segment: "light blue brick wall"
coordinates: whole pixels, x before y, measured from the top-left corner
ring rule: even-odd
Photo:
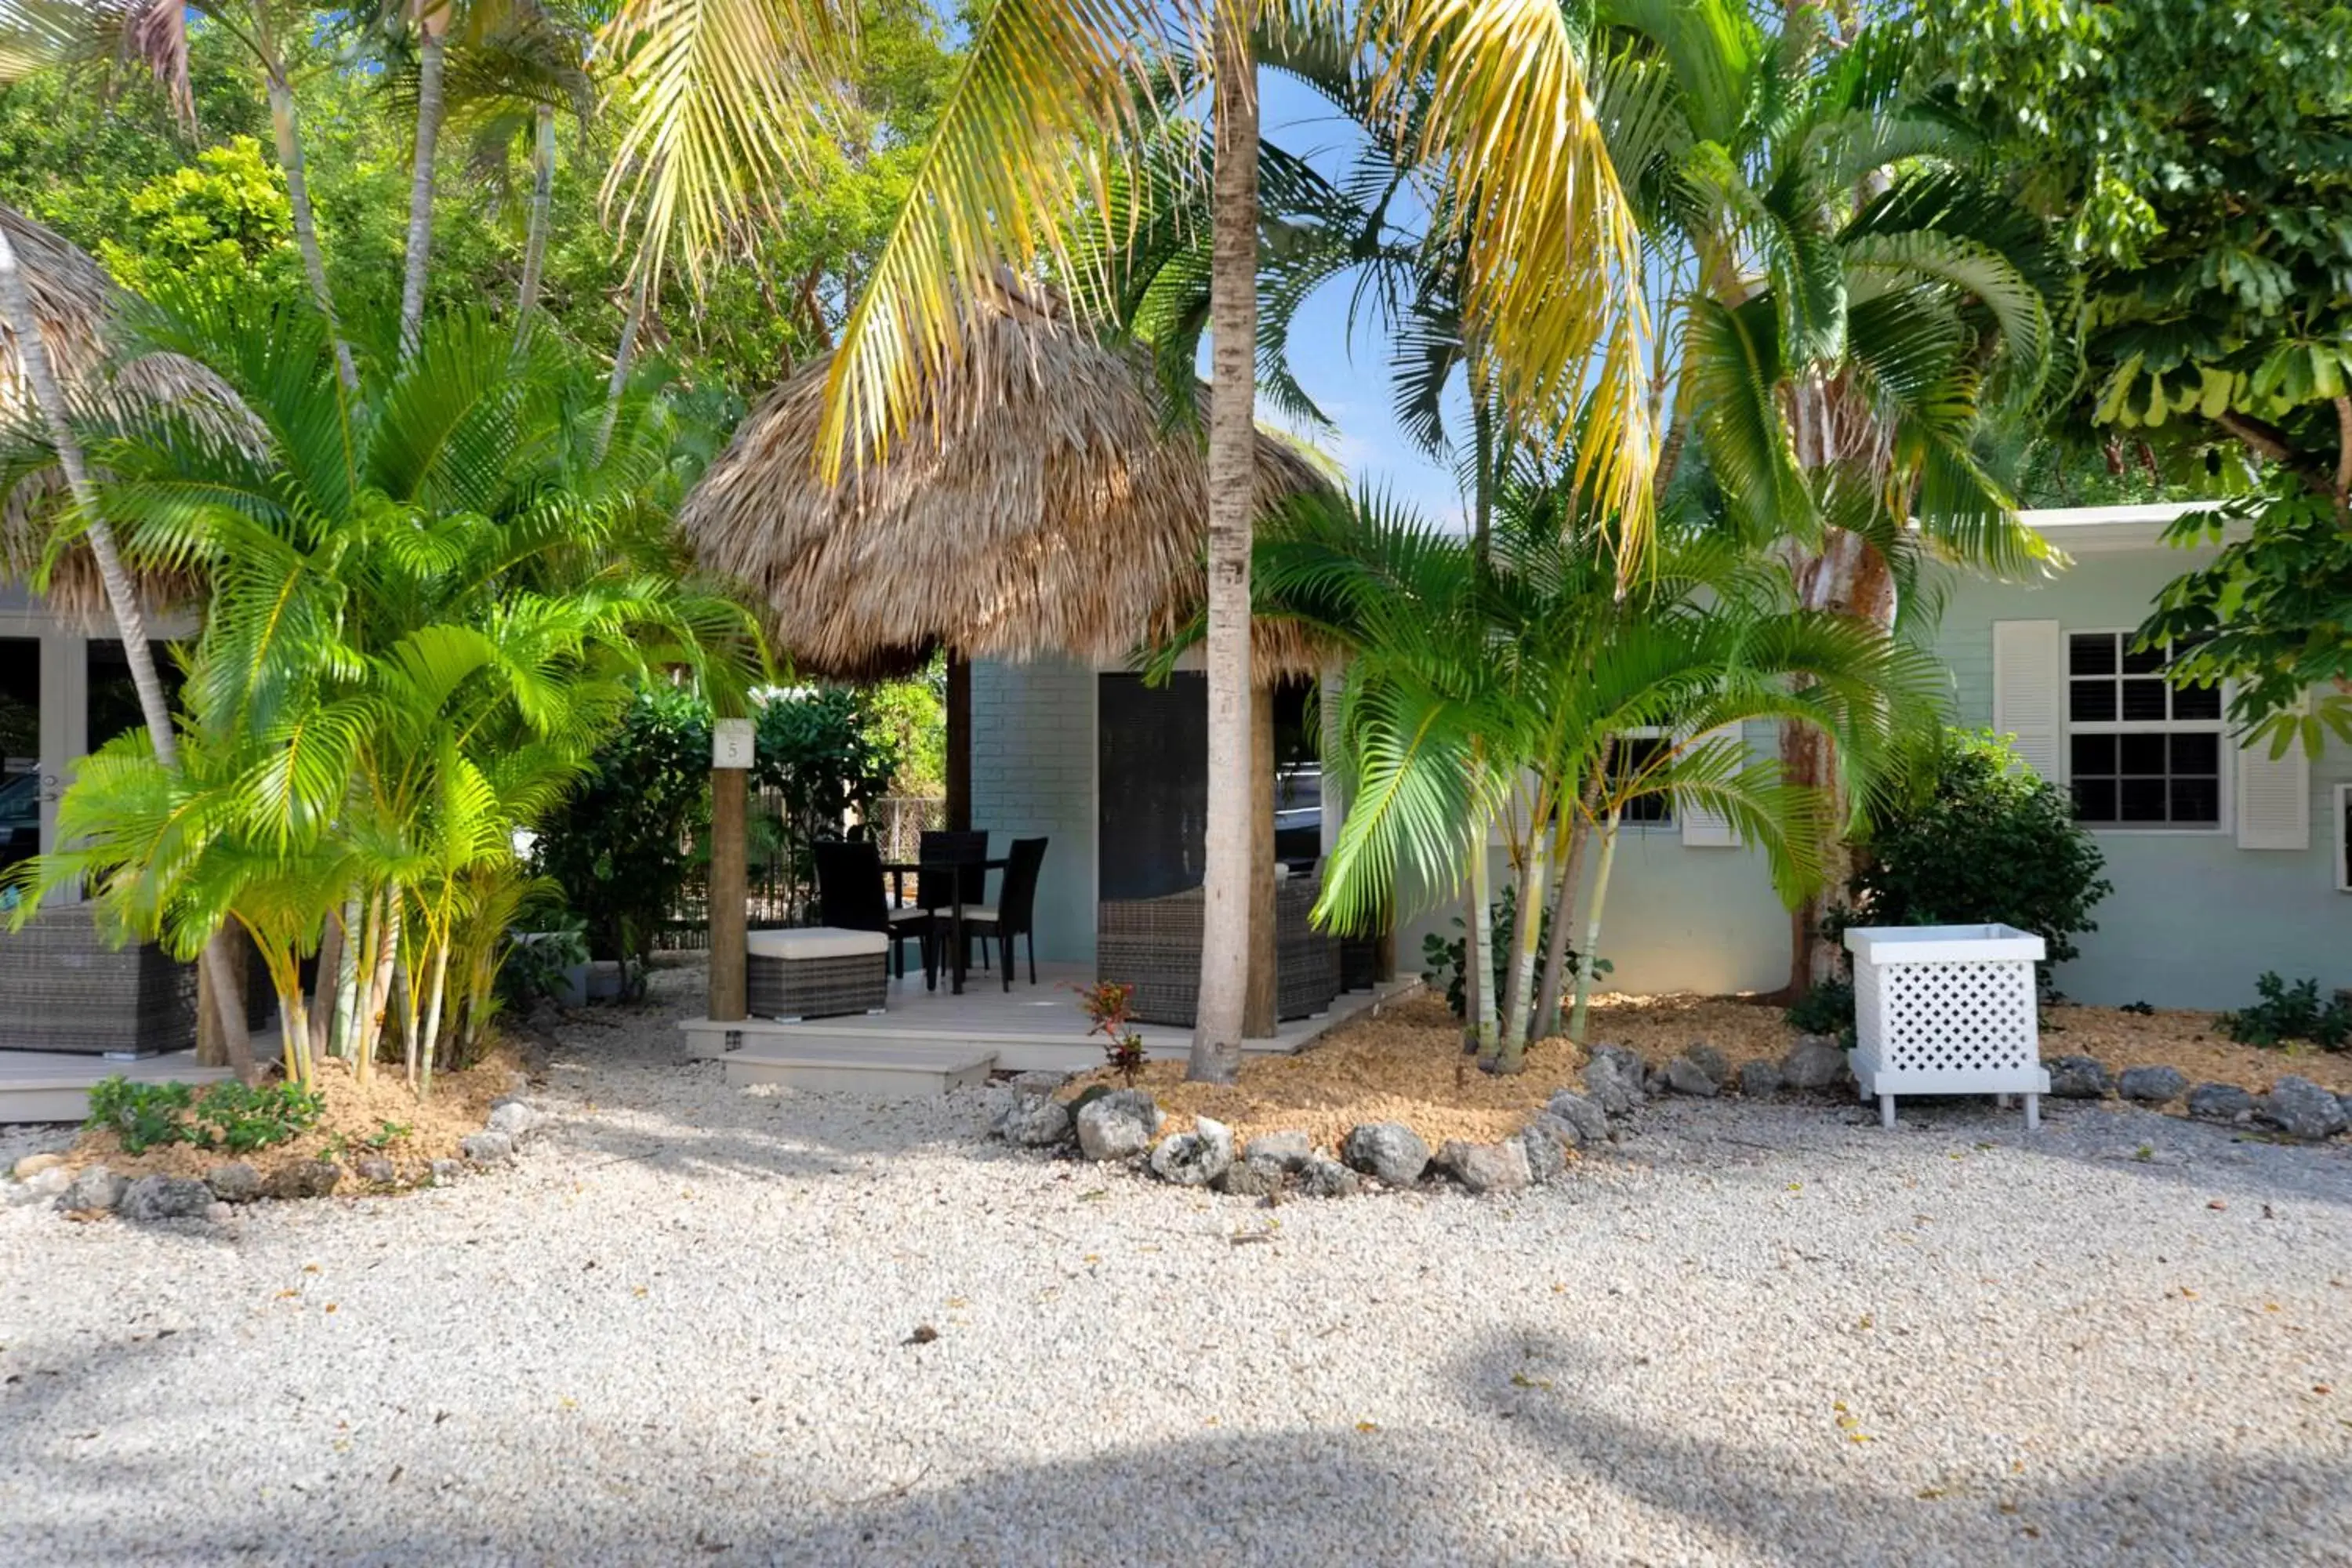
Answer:
[[[2234,839],[2233,778],[2224,777],[2223,826],[2218,831],[2093,830],[2116,889],[2094,912],[2100,930],[2079,940],[2082,956],[2055,975],[2061,990],[2085,1002],[2219,1008],[2251,1002],[2255,975],[2271,968],[2291,976],[2315,975],[2327,987],[2352,984],[2352,896],[2334,890],[2336,828],[2331,818],[2336,784],[2352,783],[2352,752],[2333,743],[2310,763],[2311,845],[2305,851],[2242,850]],[[2063,632],[2137,626],[2162,586],[2200,559],[2186,552],[2158,548],[2083,553],[2071,570],[2053,580],[2017,585],[1954,577],[1936,646],[1953,673],[1957,718],[1969,726],[1990,726],[1992,715],[1992,625],[2000,620],[2057,620]]]
[[[1092,963],[1095,945],[1096,807],[1096,677],[1092,668],[1062,658],[1019,664],[975,661],[971,679],[971,826],[990,830],[992,853],[1002,855],[1012,837],[1048,837],[1050,843],[1041,871],[1036,909],[1039,961]]]

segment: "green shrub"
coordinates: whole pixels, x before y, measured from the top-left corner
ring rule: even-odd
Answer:
[[[1464,974],[1467,924],[1460,915],[1450,922],[1456,934],[1450,940],[1436,931],[1423,935],[1423,981],[1432,985],[1444,984],[1446,1001],[1457,1018],[1466,1016],[1466,998]],[[1503,994],[1517,919],[1517,884],[1506,884],[1490,910],[1491,950],[1489,955],[1493,989],[1490,994],[1499,1001]],[[1552,910],[1545,909],[1539,921],[1538,970],[1540,973],[1542,955],[1549,952],[1553,919]],[[1579,957],[1572,946],[1566,951],[1562,973],[1572,976]],[[1598,960],[1593,967],[1596,975],[1609,974],[1613,967],[1607,960]]]
[[[135,1083],[119,1075],[101,1081],[90,1090],[91,1113],[85,1127],[116,1131],[127,1154],[138,1155],[154,1147],[182,1143],[203,1149],[244,1153],[290,1141],[315,1126],[324,1112],[323,1100],[315,1091],[282,1082],[256,1088],[232,1081],[215,1085],[199,1092],[183,1082]]]
[[[541,997],[564,994],[569,985],[569,970],[590,962],[585,923],[576,915],[567,913],[540,917],[533,922],[539,930],[509,932],[507,950],[498,977],[499,994],[511,1005],[525,1007]]]
[[[1817,981],[1784,1015],[1789,1025],[1801,1034],[1836,1036],[1852,1045],[1855,1002],[1853,986],[1848,980],[1832,978]]]
[[[2335,997],[2322,1004],[2317,980],[2306,978],[2290,984],[2274,972],[2264,972],[2254,984],[2260,1001],[2245,1009],[2221,1014],[2216,1022],[2220,1032],[2236,1042],[2273,1049],[2292,1042],[2309,1042],[2330,1051],[2342,1051],[2352,1043],[2352,1006]]]
[[[2074,821],[2069,795],[2021,765],[2005,739],[1987,732],[1949,731],[1937,752],[1928,786],[1916,796],[1873,813],[1850,885],[1854,906],[1843,923],[1878,925],[2005,923],[2043,937],[2048,953],[2042,972],[2078,954],[2073,937],[2096,929],[2090,911],[2114,887],[2103,877],[2104,858],[2092,837]]]

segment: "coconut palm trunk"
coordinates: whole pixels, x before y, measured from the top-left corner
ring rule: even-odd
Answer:
[[[436,148],[443,118],[447,12],[436,7],[418,16],[420,35],[418,99],[400,327],[403,353],[414,353],[419,341],[428,274]]]
[[[634,284],[631,301],[615,350],[614,358],[608,380],[606,405],[601,421],[595,451],[600,458],[608,447],[616,424],[620,403],[631,372],[647,304],[651,269],[641,263]]]
[[[314,300],[328,322],[340,379],[347,391],[357,386],[356,370],[350,349],[341,333],[318,233],[315,211],[307,184],[306,168],[294,96],[281,71],[272,64],[264,72],[277,155],[286,181],[298,247]]]
[[[1212,366],[1208,447],[1209,500],[1206,664],[1209,692],[1204,921],[1199,1004],[1187,1077],[1227,1083],[1237,1078],[1241,1060],[1250,944],[1254,755],[1251,714],[1251,557],[1255,498],[1255,349],[1256,334],[1258,105],[1247,0],[1222,0],[1214,24]]]
[[[542,103],[534,109],[533,179],[523,268],[518,300],[516,338],[518,347],[528,340],[541,285],[544,258],[551,207],[551,195],[555,157],[555,118],[553,107]]]
[[[178,771],[176,737],[138,597],[97,498],[13,243],[0,228],[0,307],[14,336],[22,371],[55,446],[120,634],[144,721],[158,760],[167,771]],[[206,944],[201,960],[214,1001],[228,1064],[245,1081],[253,1081],[257,1071],[246,1026],[232,943],[215,940]]]

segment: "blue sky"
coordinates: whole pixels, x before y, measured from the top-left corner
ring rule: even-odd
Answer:
[[[1393,419],[1385,338],[1371,324],[1360,328],[1351,343],[1348,331],[1349,284],[1344,279],[1328,286],[1309,300],[1293,335],[1300,380],[1314,401],[1339,427],[1337,437],[1324,435],[1318,442],[1360,482],[1385,488],[1433,520],[1459,519],[1465,510],[1452,468],[1428,460],[1402,434]],[[1336,118],[1325,100],[1279,72],[1261,72],[1262,134],[1292,153],[1310,157],[1325,174],[1336,176],[1362,136],[1354,124]]]

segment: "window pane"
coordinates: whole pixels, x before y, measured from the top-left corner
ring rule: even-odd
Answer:
[[[2166,772],[2167,752],[2167,737],[2160,733],[2131,733],[2117,737],[2119,744],[2119,772],[2127,775],[2161,774]]]
[[[2126,675],[2153,673],[2163,668],[2167,660],[2166,649],[2158,647],[2142,650],[2124,652],[2121,668]]]
[[[2168,715],[2168,683],[2160,679],[2134,679],[2123,680],[2122,716],[2126,721],[2164,721]]]
[[[2170,738],[2170,766],[2174,773],[2219,777],[2220,736],[2210,732],[2173,734]]]
[[[2219,685],[2175,689],[2172,696],[2174,718],[2185,721],[2196,720],[2208,721],[2221,719],[2222,710],[2221,695]]]
[[[2116,820],[2116,785],[2112,779],[2076,779],[2073,785],[2077,820],[2095,823],[2110,823]]]
[[[2071,739],[2072,770],[2077,774],[2114,774],[2116,771],[2116,736],[2110,734],[2075,734]]]
[[[2125,823],[2162,823],[2168,819],[2168,794],[2166,783],[2162,778],[2126,778],[2120,784],[2118,819]]]
[[[2171,820],[2176,823],[2194,825],[2213,825],[2219,822],[2219,796],[2218,781],[2211,778],[2177,778],[2170,782]]]
[[[40,641],[37,638],[0,638],[0,874],[38,852],[41,801],[40,725]],[[0,909],[15,903],[13,893],[0,890]]]
[[[2076,676],[2112,675],[2116,669],[2117,637],[2113,634],[2071,634],[2069,640],[2069,673]]]
[[[2110,721],[2116,718],[2116,682],[2106,679],[2071,681],[2069,718],[2076,722],[2096,722]]]

